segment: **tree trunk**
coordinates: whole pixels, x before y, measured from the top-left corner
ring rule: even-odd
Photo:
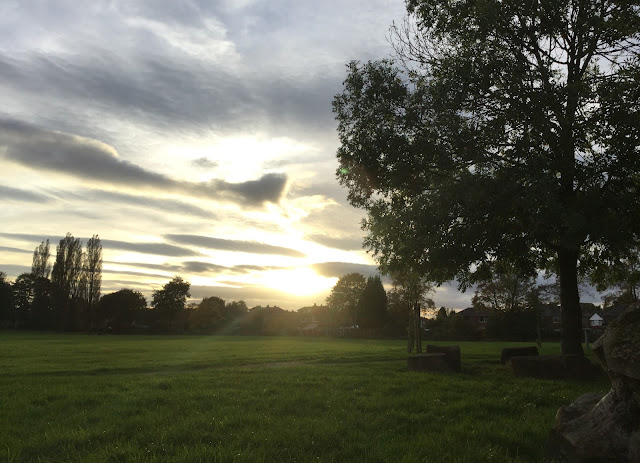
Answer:
[[[421,326],[420,311],[420,307],[419,303],[415,303],[414,308],[415,335],[416,341],[416,353],[422,353],[421,336]]]
[[[560,288],[560,298],[562,310],[561,315],[561,349],[563,354],[571,354],[584,355],[582,347],[582,313],[580,305],[578,289],[577,268],[577,264],[579,251],[562,248],[558,250],[558,256]]]

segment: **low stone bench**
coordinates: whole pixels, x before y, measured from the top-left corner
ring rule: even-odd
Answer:
[[[501,352],[501,364],[505,365],[509,363],[513,357],[520,356],[539,356],[538,348],[535,346],[531,346],[529,347],[521,347],[503,348]]]
[[[419,354],[408,357],[408,369],[414,371],[447,371],[449,367],[446,361],[446,353],[427,353],[425,354]]]
[[[547,356],[519,356],[511,358],[511,365],[515,375],[518,376],[551,379],[576,379],[587,380],[595,378],[599,373],[599,369],[583,356],[575,355],[551,355]]]
[[[445,360],[449,368],[453,371],[461,372],[461,359],[460,348],[458,345],[448,346],[443,346],[433,345],[427,344],[426,349],[427,353],[445,353]]]

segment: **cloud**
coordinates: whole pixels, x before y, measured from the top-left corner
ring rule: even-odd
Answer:
[[[337,238],[331,237],[324,235],[307,235],[306,239],[322,245],[328,247],[343,250],[349,251],[354,250],[362,250],[362,238],[352,238],[348,237],[342,238]]]
[[[361,264],[341,262],[326,262],[322,263],[316,263],[309,266],[318,274],[325,277],[340,277],[350,273],[360,273],[366,276],[372,276],[379,275],[378,268],[374,265]]]
[[[12,247],[0,246],[0,251],[10,252],[14,253],[18,253],[33,254],[33,251],[26,250]]]
[[[146,263],[128,262],[106,261],[105,260],[104,264],[116,265],[120,266],[129,267],[146,268],[148,269],[159,270],[173,273],[181,271],[183,267],[179,265],[167,264],[158,264]]]
[[[126,270],[104,269],[103,268],[102,273],[110,274],[125,275],[140,276],[144,277],[157,278],[170,278],[172,277],[164,274],[159,274],[139,272]]]
[[[194,261],[190,261],[188,262],[184,262],[183,265],[184,270],[191,273],[208,273],[206,274],[215,273],[213,274],[222,273],[229,268],[224,266],[206,262]]]
[[[192,161],[192,164],[197,167],[204,168],[215,168],[219,166],[219,162],[211,160],[210,159],[205,157],[201,157]]]
[[[51,201],[50,197],[43,194],[38,193],[16,188],[0,185],[0,197],[2,197],[4,201],[9,200],[14,200],[28,202],[43,203],[47,203]]]
[[[175,242],[210,249],[258,254],[279,255],[293,257],[307,257],[304,253],[293,249],[270,245],[262,243],[250,241],[232,240],[211,237],[199,235],[179,234],[168,234],[164,237]]]
[[[202,183],[179,181],[158,173],[150,171],[120,158],[113,147],[96,140],[65,133],[50,131],[16,120],[0,119],[0,156],[26,167],[45,170],[72,176],[84,181],[98,182],[109,185],[118,185],[138,189],[149,189],[197,196],[202,198],[220,201],[229,201],[248,206],[258,206],[266,202],[278,203],[284,194],[287,181],[286,175],[281,173],[270,173],[263,175],[260,179],[237,183],[232,183],[217,179]]]
[[[103,249],[115,249],[135,252],[140,253],[177,257],[198,256],[198,253],[190,249],[164,243],[152,243],[130,242],[115,240],[101,239]],[[33,234],[11,233],[0,233],[0,236],[19,240],[39,243],[43,240],[49,239],[53,248],[63,237],[57,236],[41,236]],[[80,238],[83,243],[87,242],[89,238]]]

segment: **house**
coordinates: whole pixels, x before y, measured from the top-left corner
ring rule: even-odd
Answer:
[[[476,328],[481,329],[486,329],[487,320],[493,313],[492,309],[482,308],[469,307],[457,313],[463,317],[463,319],[471,321]]]
[[[329,335],[331,328],[331,320],[329,308],[327,306],[314,304],[313,306],[303,307],[298,310],[298,326],[297,330],[299,334],[312,336],[325,335]]]
[[[600,328],[603,326],[603,322],[604,320],[601,316],[596,313],[589,318],[589,327],[592,328]]]

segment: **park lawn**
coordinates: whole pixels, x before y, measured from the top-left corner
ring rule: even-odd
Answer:
[[[262,462],[278,461],[289,462],[540,462],[546,436],[553,424],[556,410],[586,392],[609,390],[607,379],[589,382],[544,380],[517,378],[498,361],[501,349],[518,343],[461,342],[462,373],[423,373],[407,371],[405,341],[283,337],[171,336],[99,336],[1,332],[0,337],[0,462],[108,462]],[[559,352],[559,344],[545,343],[541,353]]]

